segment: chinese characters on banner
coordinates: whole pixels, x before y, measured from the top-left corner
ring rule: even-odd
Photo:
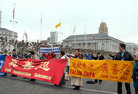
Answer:
[[[70,62],[70,66],[69,75],[72,76],[85,78],[94,79],[106,80],[120,82],[130,83],[132,82],[131,78],[132,80],[132,61],[125,61],[109,60],[87,60],[77,59],[71,58]]]
[[[36,79],[52,83],[58,85],[59,85],[59,83],[62,77],[64,70],[66,66],[67,60],[65,59],[58,59],[54,58],[49,60],[40,60],[30,59],[32,58],[28,59],[17,59],[9,56],[5,56],[5,61],[3,66],[1,70],[1,72],[3,72],[12,74],[23,77],[34,79]]]

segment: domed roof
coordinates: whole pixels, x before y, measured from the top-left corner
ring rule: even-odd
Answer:
[[[105,22],[101,22],[100,26],[104,25],[105,27],[106,25],[106,23]]]

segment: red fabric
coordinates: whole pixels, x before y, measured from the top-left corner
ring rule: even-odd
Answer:
[[[54,57],[54,53],[50,53],[53,55],[48,55],[43,52],[43,55],[48,59],[52,59]]]
[[[52,83],[58,85],[59,85],[59,83],[62,77],[64,70],[66,66],[67,60],[65,59],[58,59],[54,58],[49,60],[37,60],[29,58],[30,59],[17,59],[6,55],[4,64],[1,70],[1,72],[3,72],[12,74],[23,77],[34,79],[36,79]],[[33,63],[30,63],[31,61]],[[30,67],[29,65],[30,64]]]

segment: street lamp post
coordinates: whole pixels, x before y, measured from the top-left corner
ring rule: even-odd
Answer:
[[[60,44],[61,42],[61,34],[64,34],[61,32],[59,32],[60,36]]]
[[[13,23],[13,34],[12,35],[14,41],[14,35],[15,37],[14,32],[14,24],[17,23],[19,23],[13,19],[14,20],[11,20],[9,21]]]

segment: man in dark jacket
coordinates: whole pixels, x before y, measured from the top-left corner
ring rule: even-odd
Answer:
[[[16,50],[14,48],[12,52],[12,57],[17,58]]]
[[[125,46],[126,48],[125,44],[121,44],[123,43],[119,44],[119,48],[120,52],[119,51],[115,59],[115,60],[128,61],[132,61],[133,59],[131,55],[128,51],[125,50]],[[118,82],[117,86],[117,90],[118,94],[122,94],[122,83],[120,82]],[[127,89],[127,94],[131,94],[130,85],[129,83],[125,83],[126,91]]]
[[[110,53],[109,56],[113,59],[111,60],[115,60],[117,53],[116,52],[113,54]]]
[[[92,57],[96,60],[104,60],[104,57],[101,53],[97,53],[97,57]],[[102,80],[100,80],[95,79],[95,84],[96,82],[97,84],[98,80],[100,85],[102,82]]]
[[[35,54],[35,52],[34,51],[30,51],[31,57],[31,58],[36,59]],[[35,82],[37,80],[35,79],[30,79],[30,81]]]
[[[17,58],[16,50],[14,48],[12,52],[12,57]],[[11,77],[18,77],[15,75],[11,75]]]

